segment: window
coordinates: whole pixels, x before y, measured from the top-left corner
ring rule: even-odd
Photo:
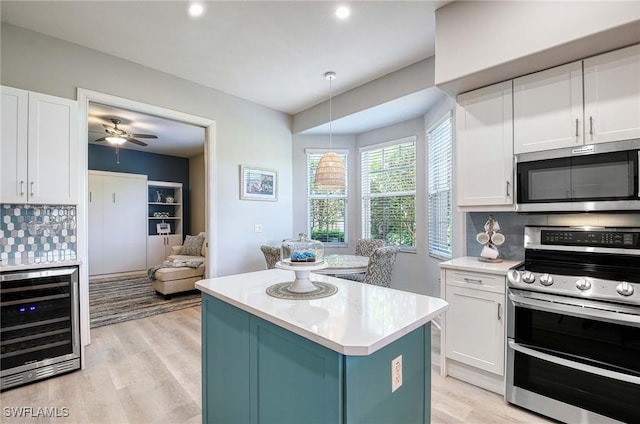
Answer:
[[[451,241],[452,237],[452,130],[451,115],[449,112],[435,124],[427,133],[428,155],[428,226],[429,230],[428,251],[429,255],[442,259],[450,259],[452,255]]]
[[[382,239],[388,244],[411,250],[415,248],[415,228],[416,162],[416,140],[414,136],[361,150],[362,217],[362,237]]]
[[[308,234],[312,239],[331,244],[343,244],[347,242],[346,237],[346,217],[347,195],[348,181],[344,190],[321,190],[315,188],[315,174],[317,166],[323,154],[327,152],[326,150],[317,150],[307,149],[307,195],[308,201],[307,212]],[[348,170],[347,151],[332,150],[343,158],[345,165],[345,170],[348,176]]]

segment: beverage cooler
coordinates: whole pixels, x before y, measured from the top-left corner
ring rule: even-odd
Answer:
[[[78,282],[78,266],[57,268],[4,272],[0,273],[0,297],[1,319],[0,323],[1,345],[1,390],[7,389],[75,370],[80,369],[80,356]]]

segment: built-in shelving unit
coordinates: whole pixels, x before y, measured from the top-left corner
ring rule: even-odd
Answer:
[[[170,254],[172,245],[173,246],[182,244],[183,220],[183,212],[182,183],[155,181],[148,181],[148,226],[147,249],[147,265],[152,266],[161,263]],[[167,226],[166,232],[162,232],[162,226]]]

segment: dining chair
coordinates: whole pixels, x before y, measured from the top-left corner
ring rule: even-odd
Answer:
[[[393,270],[399,248],[398,246],[386,246],[374,250],[370,258],[366,273],[365,272],[364,283],[386,287],[390,287]]]
[[[281,252],[280,247],[269,246],[267,245],[262,245],[259,249],[263,252],[267,265],[267,269],[274,269],[276,264],[281,258]]]
[[[371,256],[371,255],[375,249],[379,248],[384,246],[384,240],[380,239],[374,239],[364,238],[358,240],[355,249],[355,255],[362,256]]]
[[[389,287],[392,277],[393,270],[399,247],[395,246],[386,246],[375,249],[371,255],[368,264],[365,274],[350,274],[338,275],[337,277],[354,281],[358,281],[367,284]]]

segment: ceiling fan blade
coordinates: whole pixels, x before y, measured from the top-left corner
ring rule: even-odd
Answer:
[[[139,138],[146,138],[155,139],[159,138],[155,135],[147,134],[131,134],[131,136]]]
[[[141,141],[137,140],[133,138],[127,138],[127,141],[132,143],[135,144],[142,146],[147,146],[149,145]]]
[[[106,137],[104,137],[94,140],[96,142],[105,141],[106,139]]]

